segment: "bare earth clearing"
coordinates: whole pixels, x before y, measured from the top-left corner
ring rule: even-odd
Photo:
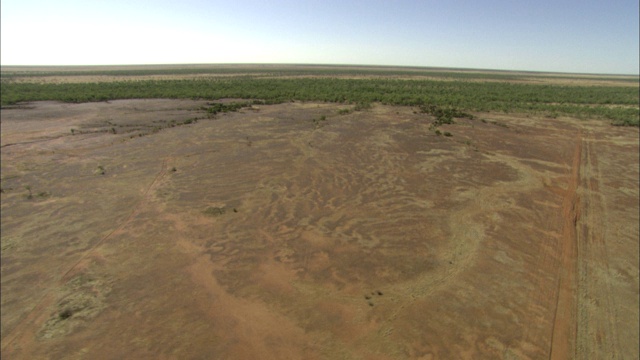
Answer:
[[[437,136],[428,128],[433,119],[408,107],[375,106],[370,110],[340,115],[336,104],[294,103],[256,107],[180,126],[169,125],[206,115],[199,109],[205,101],[129,100],[85,104],[33,103],[25,108],[2,109],[1,165],[2,297],[1,355],[3,359],[89,359],[142,358],[165,359],[497,359],[632,359],[638,356],[639,129],[611,126],[607,122],[497,114],[475,114],[478,118],[439,127],[453,137]]]

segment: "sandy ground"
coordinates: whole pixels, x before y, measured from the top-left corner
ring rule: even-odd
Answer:
[[[454,136],[438,136],[428,128],[433,119],[410,108],[375,106],[371,110],[338,115],[339,105],[299,103],[257,107],[208,119],[200,108],[205,102],[162,100],[131,100],[84,104],[33,103],[18,109],[2,109],[1,140],[1,261],[2,287],[1,356],[8,359],[103,359],[126,358],[173,359],[583,359],[630,359],[638,357],[639,129],[617,128],[601,122],[543,118],[514,114],[476,114],[478,118],[440,127]]]

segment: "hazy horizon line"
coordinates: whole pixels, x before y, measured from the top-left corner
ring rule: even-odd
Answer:
[[[625,76],[640,77],[640,73],[596,73],[574,72],[549,71],[537,70],[507,69],[460,67],[432,66],[402,65],[366,64],[344,64],[322,63],[269,63],[238,62],[234,63],[153,63],[143,64],[139,63],[123,64],[71,64],[67,65],[55,64],[47,64],[9,65],[1,64],[0,69],[6,72],[5,68],[90,68],[104,67],[106,68],[131,67],[203,67],[208,66],[212,67],[219,66],[254,66],[259,67],[263,66],[302,67],[312,67],[359,68],[368,68],[403,69],[420,71],[421,70],[444,70],[468,72],[494,72],[517,73],[544,74],[563,74],[593,76]]]

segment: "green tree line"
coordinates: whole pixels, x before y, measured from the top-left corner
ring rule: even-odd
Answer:
[[[241,76],[196,80],[152,80],[88,83],[26,83],[3,81],[1,88],[1,102],[2,106],[37,100],[51,100],[67,102],[85,102],[140,98],[169,98],[212,99],[229,98],[257,99],[270,103],[279,103],[291,101],[315,101],[345,103],[380,103],[393,105],[414,106],[432,105],[472,111],[529,112],[555,116],[562,115],[590,118],[601,118],[610,120],[613,124],[638,126],[638,113],[639,95],[637,87],[619,86],[569,86],[495,82],[446,81],[428,80],[406,80],[383,78],[351,79],[339,78],[260,78]]]

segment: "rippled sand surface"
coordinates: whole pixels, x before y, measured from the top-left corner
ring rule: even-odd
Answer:
[[[595,122],[499,114],[477,114],[477,118],[439,127],[453,136],[439,136],[429,129],[433,119],[410,108],[376,105],[370,110],[339,114],[340,105],[307,103],[260,106],[207,119],[199,101],[129,100],[75,105],[41,102],[20,109],[2,109],[2,355],[15,358],[198,358],[251,359],[548,358],[574,354],[632,356],[637,353],[638,321],[638,282],[638,131]]]

